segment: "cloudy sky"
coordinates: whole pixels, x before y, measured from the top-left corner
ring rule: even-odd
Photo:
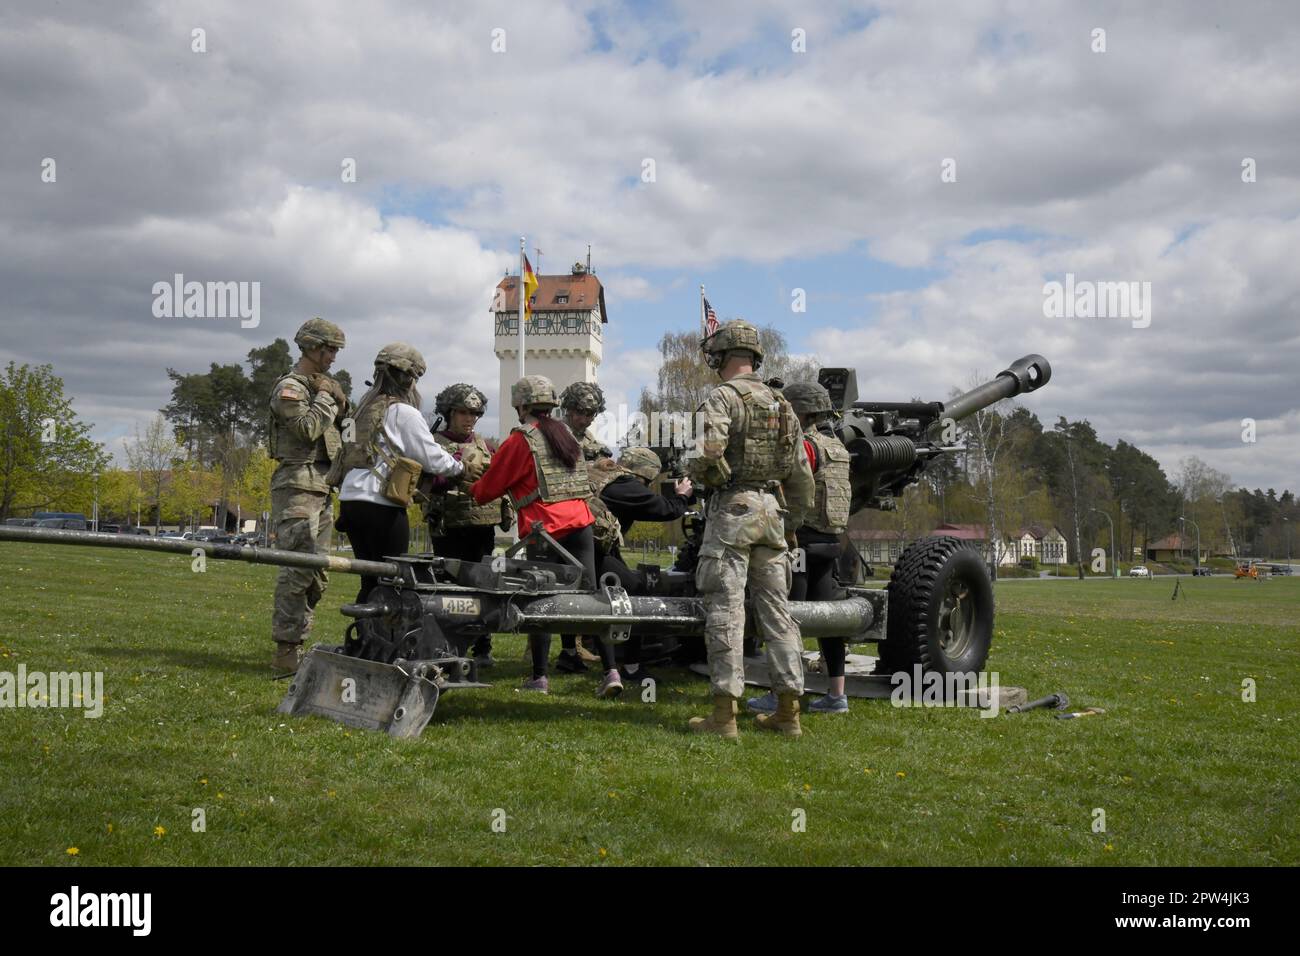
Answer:
[[[719,313],[781,327],[796,352],[856,368],[864,398],[936,397],[1029,351],[1045,354],[1055,367],[1052,385],[1025,401],[1046,421],[1088,417],[1108,443],[1124,437],[1156,455],[1172,474],[1182,456],[1197,455],[1248,487],[1300,488],[1300,9],[1292,3],[883,2],[541,3],[313,2],[7,3],[0,14],[0,362],[53,363],[82,415],[111,447],[168,400],[167,366],[190,372],[236,360],[319,313],[345,326],[350,340],[341,362],[359,382],[383,342],[408,339],[431,357],[425,393],[465,378],[497,395],[489,296],[525,234],[549,273],[592,253],[611,311],[601,380],[614,402],[634,397],[657,369],[655,342],[662,331],[697,328],[699,283]],[[191,280],[260,282],[260,322],[154,316],[152,287],[179,272]],[[1150,282],[1150,318],[1045,316],[1043,286],[1069,273],[1079,282]],[[1256,442],[1242,442],[1245,418],[1256,422]],[[343,182],[344,161],[355,161],[356,182]]]

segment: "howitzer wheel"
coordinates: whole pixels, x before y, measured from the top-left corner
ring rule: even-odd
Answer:
[[[899,558],[888,585],[888,610],[886,640],[880,644],[880,672],[909,671],[916,665],[942,673],[971,673],[983,670],[990,649],[993,626],[993,590],[982,556],[959,539],[948,537],[927,538],[910,545]]]

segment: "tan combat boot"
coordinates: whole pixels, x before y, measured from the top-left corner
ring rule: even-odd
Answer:
[[[737,739],[738,735],[736,699],[726,695],[714,695],[713,700],[713,711],[708,717],[694,717],[689,720],[689,731],[696,733],[714,733],[726,739]]]
[[[301,658],[302,645],[298,643],[286,642],[276,642],[276,651],[271,664],[272,669],[281,674],[291,674],[297,671]]]
[[[774,714],[760,714],[755,720],[761,729],[779,732],[784,735],[796,737],[801,736],[801,728],[799,718],[799,696],[792,693],[782,693],[777,695],[777,708]]]

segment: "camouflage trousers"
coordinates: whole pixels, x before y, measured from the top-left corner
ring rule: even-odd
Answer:
[[[329,554],[332,539],[333,521],[331,495],[288,488],[272,489],[271,547],[296,552]],[[314,609],[322,597],[328,582],[328,573],[323,570],[281,567],[277,577],[272,618],[272,637],[275,642],[302,643],[313,625]]]
[[[763,636],[773,689],[778,693],[803,694],[802,646],[799,631],[789,612],[788,595],[791,583],[791,563],[784,536],[784,516],[773,494],[754,490],[727,490],[713,494],[706,512],[707,522],[695,578],[697,592],[704,601],[706,613],[706,643],[713,694],[740,698],[744,692],[743,641],[745,626],[745,597],[747,584],[757,631]]]

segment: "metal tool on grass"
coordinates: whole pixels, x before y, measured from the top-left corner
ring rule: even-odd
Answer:
[[[1011,706],[1007,709],[1007,713],[1019,713],[1041,708],[1048,707],[1060,711],[1069,706],[1069,698],[1065,692],[1059,692],[1040,699],[1028,702],[1022,705]]]

